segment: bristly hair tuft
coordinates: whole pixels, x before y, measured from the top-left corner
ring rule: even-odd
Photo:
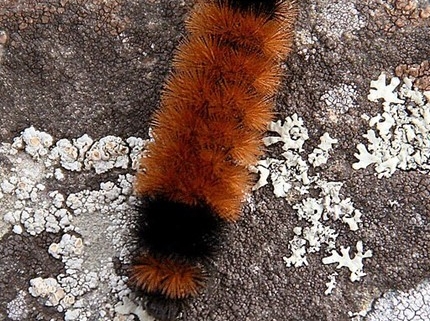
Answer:
[[[167,257],[187,260],[192,261],[204,259],[211,257],[216,250],[220,242],[221,233],[224,222],[212,210],[208,205],[202,203],[191,206],[180,202],[172,201],[162,196],[155,197],[141,197],[138,209],[139,213],[138,228],[138,239],[140,240],[142,248],[148,249],[151,253],[155,253]]]
[[[130,282],[149,294],[160,294],[167,298],[174,299],[183,299],[189,297],[196,296],[205,283],[206,274],[200,266],[183,261],[168,259],[170,258],[157,257],[150,255],[142,255],[136,259],[130,269]]]
[[[177,320],[178,315],[183,309],[184,300],[169,299],[161,295],[149,295],[146,304],[145,308],[148,314],[161,321],[172,321]]]

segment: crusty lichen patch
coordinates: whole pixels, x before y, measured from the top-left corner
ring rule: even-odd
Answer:
[[[121,2],[113,0],[101,1],[81,2],[82,6],[77,6],[73,1],[61,0],[62,1],[46,3],[41,2],[34,6],[32,2],[20,1],[19,10],[16,10],[16,3],[12,4],[4,3],[6,14],[0,14],[0,22],[7,17],[10,19],[13,17],[18,21],[18,30],[25,30],[32,25],[43,25],[52,24],[61,19],[68,15],[70,11],[77,11],[78,20],[82,21],[90,15],[93,20],[93,24],[91,27],[95,32],[100,33],[106,32],[111,35],[116,36],[124,30],[128,21],[123,16]],[[67,24],[62,28],[68,28]]]
[[[381,29],[390,34],[403,29],[416,27],[420,25],[428,25],[430,14],[430,4],[425,0],[384,0],[379,2],[374,12],[372,12],[375,17],[379,18],[374,20]]]
[[[116,181],[101,182],[98,190],[83,190],[73,193],[64,194],[49,188],[51,182],[60,189],[65,176],[71,171],[93,171],[97,174],[119,169],[136,169],[138,156],[146,141],[133,137],[123,140],[119,137],[107,136],[95,141],[86,135],[71,140],[61,139],[55,142],[53,136],[29,126],[12,144],[3,143],[0,148],[0,156],[8,160],[11,167],[9,171],[0,171],[0,202],[2,210],[2,219],[13,232],[30,238],[43,233],[62,233],[61,241],[48,244],[46,250],[50,255],[64,264],[65,272],[49,277],[28,278],[28,289],[22,289],[19,295],[7,305],[9,318],[23,321],[22,317],[33,318],[33,314],[27,307],[25,298],[27,291],[32,296],[43,299],[43,304],[64,313],[64,320],[133,320],[132,313],[138,315],[141,320],[149,320],[126,284],[127,278],[116,273],[113,261],[113,257],[126,264],[129,259],[130,239],[134,199],[132,195],[132,174],[121,174]]]
[[[426,321],[430,315],[430,284],[427,280],[407,292],[401,291],[389,291],[376,301],[372,310],[367,316],[365,320],[368,321],[405,321],[409,320],[416,321]]]
[[[402,64],[396,67],[395,72],[396,76],[401,79],[406,77],[410,79],[415,87],[420,90],[425,91],[430,91],[430,60],[426,60],[418,64]]]

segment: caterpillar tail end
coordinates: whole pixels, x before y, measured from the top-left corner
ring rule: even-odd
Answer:
[[[179,317],[183,310],[184,300],[174,299],[170,299],[163,296],[153,295],[148,297],[145,305],[145,309],[149,315],[157,320],[162,321],[174,321]]]

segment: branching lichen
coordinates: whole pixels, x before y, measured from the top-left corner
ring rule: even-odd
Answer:
[[[383,111],[370,119],[369,125],[375,129],[369,129],[363,137],[369,142],[367,146],[361,143],[357,145],[359,153],[355,155],[359,162],[353,164],[353,168],[358,170],[375,163],[375,169],[379,178],[391,176],[397,169],[406,170],[415,169],[425,171],[430,170],[430,103],[425,92],[414,88],[410,79],[404,78],[402,86],[399,78],[393,77],[388,85],[386,81],[386,77],[383,72],[376,81],[372,81],[369,100],[376,102],[382,100]]]

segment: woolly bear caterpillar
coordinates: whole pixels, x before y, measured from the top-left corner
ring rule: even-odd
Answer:
[[[250,188],[252,181],[248,168],[256,162],[261,153],[260,142],[267,125],[272,118],[272,108],[280,80],[280,63],[291,50],[293,26],[297,13],[293,0],[199,0],[186,23],[187,36],[178,48],[173,64],[173,71],[167,81],[160,108],[155,114],[152,122],[154,141],[148,147],[147,156],[141,158],[141,170],[137,175],[135,190],[141,200],[139,215],[141,250],[130,269],[130,281],[150,298],[146,307],[149,313],[161,320],[171,320],[175,318],[184,300],[196,295],[204,285],[208,261],[216,250],[223,223],[236,221],[239,216],[244,195]]]

